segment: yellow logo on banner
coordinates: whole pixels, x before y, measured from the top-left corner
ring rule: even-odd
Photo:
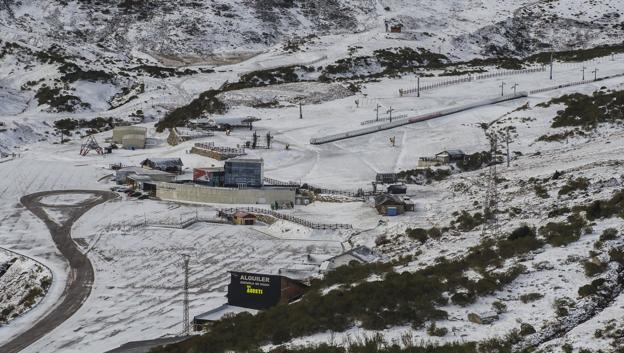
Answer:
[[[263,289],[254,288],[250,285],[246,285],[246,293],[249,294],[255,294],[262,295],[263,293]]]

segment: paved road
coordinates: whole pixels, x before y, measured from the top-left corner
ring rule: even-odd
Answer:
[[[169,338],[162,338],[144,341],[130,342],[123,345],[118,348],[111,350],[105,353],[147,353],[153,348],[159,346],[170,344],[177,343],[189,338],[190,337],[171,337]]]
[[[95,206],[117,197],[114,193],[105,191],[69,190],[53,191],[41,192],[21,197],[21,203],[44,222],[50,231],[53,240],[63,256],[68,260],[70,267],[70,273],[59,304],[44,317],[35,323],[31,328],[0,347],[0,353],[17,353],[29,346],[57,327],[69,318],[79,309],[90,294],[94,276],[94,271],[92,265],[86,255],[81,252],[71,238],[71,227],[82,215]],[[74,205],[44,206],[40,201],[43,197],[66,194],[80,194],[93,195],[94,197]],[[66,221],[59,225],[49,218],[44,210],[46,206],[52,206],[56,209],[62,209],[67,216]]]

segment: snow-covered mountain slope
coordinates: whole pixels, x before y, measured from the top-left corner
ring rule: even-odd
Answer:
[[[210,62],[217,63],[259,52],[288,38],[340,33],[354,33],[383,28],[385,20],[404,24],[401,38],[429,49],[462,57],[494,53],[525,54],[546,48],[565,49],[617,42],[623,30],[620,15],[624,9],[624,4],[608,0],[502,1],[492,0],[446,1],[406,0],[323,0],[301,1],[274,0],[196,1],[144,1],[128,0],[116,3],[107,2],[40,0],[4,0],[0,5],[0,24],[3,28],[0,39],[24,41],[42,49],[54,42],[66,48],[79,47],[80,52],[103,53],[123,59],[138,58],[147,53],[164,61]]]

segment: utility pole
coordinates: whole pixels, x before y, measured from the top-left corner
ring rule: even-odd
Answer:
[[[302,112],[302,104],[300,101],[299,103],[300,119],[303,119]]]
[[[516,95],[516,90],[519,85],[516,83],[512,86],[512,87],[514,91],[514,95]]]
[[[510,141],[509,126],[506,130],[506,141],[507,163],[507,167],[510,167],[510,151],[509,147]]]
[[[553,78],[553,56],[554,54],[551,50],[550,63],[550,80],[554,79]]]
[[[392,112],[395,110],[390,106],[389,110],[386,112],[389,113],[389,122],[392,122]]]
[[[496,166],[497,162],[497,138],[495,133],[488,136],[491,144],[490,157],[490,164],[488,172],[488,177],[486,195],[483,214],[484,220],[482,231],[482,237],[486,237],[489,230],[495,238],[499,232],[498,226],[499,227],[497,216],[498,211],[497,208],[498,203],[497,180],[497,170]]]
[[[504,96],[504,90],[505,82],[501,82],[501,86],[500,84],[501,90],[501,96]]]
[[[418,74],[417,79],[417,97],[420,97],[420,77]]]
[[[379,119],[379,111],[380,105],[381,104],[377,103],[376,110],[376,121],[380,120]]]
[[[597,72],[599,71],[598,68],[596,68],[591,72],[594,73],[594,81],[598,80],[597,79]]]
[[[582,68],[582,81],[585,81],[585,72],[586,68],[584,65]]]
[[[183,312],[183,334],[188,336],[190,333],[190,329],[189,306],[189,267],[190,255],[186,254],[182,255],[184,262],[184,289]]]

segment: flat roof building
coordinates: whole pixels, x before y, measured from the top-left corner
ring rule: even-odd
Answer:
[[[253,188],[262,187],[264,179],[263,174],[263,159],[255,159],[238,157],[227,160],[224,165],[225,175],[224,185],[227,187],[251,187]]]

